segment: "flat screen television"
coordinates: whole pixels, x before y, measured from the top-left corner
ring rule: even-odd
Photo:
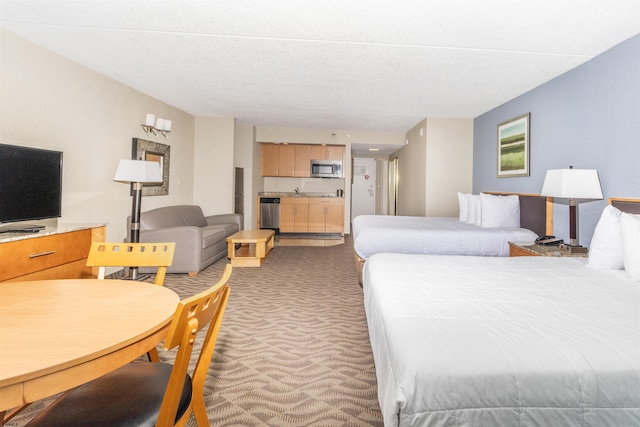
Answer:
[[[63,152],[55,151],[3,144],[0,144],[0,223],[16,222],[52,218],[57,218],[61,216],[62,178]]]

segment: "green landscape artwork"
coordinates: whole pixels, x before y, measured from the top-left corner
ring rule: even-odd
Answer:
[[[529,130],[529,113],[515,118],[511,120],[498,125],[498,176],[528,176]]]

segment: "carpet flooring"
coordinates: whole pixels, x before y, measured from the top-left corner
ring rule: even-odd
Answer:
[[[234,268],[230,281],[231,292],[206,384],[205,401],[212,426],[383,426],[378,404],[375,372],[362,300],[362,290],[358,284],[351,239],[346,239],[345,244],[333,246],[276,246],[261,268]],[[213,284],[220,278],[227,260],[222,259],[193,278],[183,275],[168,275],[164,284],[184,298]],[[38,402],[10,422],[8,426],[21,426],[47,402]],[[172,354],[160,352],[161,359],[171,361]],[[187,425],[196,426],[193,417]]]

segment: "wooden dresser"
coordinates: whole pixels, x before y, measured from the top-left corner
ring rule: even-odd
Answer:
[[[90,246],[92,241],[105,241],[106,225],[64,224],[32,234],[10,234],[0,235],[0,282],[68,278],[89,278],[97,276],[92,268],[85,265]]]

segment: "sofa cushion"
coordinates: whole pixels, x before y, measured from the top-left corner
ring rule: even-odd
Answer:
[[[226,236],[223,229],[219,227],[214,227],[208,226],[202,228],[202,248],[206,248],[213,245],[219,241],[226,241],[227,234]]]
[[[152,230],[156,230],[160,229],[186,225],[183,217],[178,210],[171,207],[164,207],[140,213],[140,231]]]
[[[224,224],[212,224],[207,226],[206,228],[209,229],[217,229],[221,230],[226,234],[224,235],[229,236],[241,230],[238,224],[234,223],[226,223]]]
[[[201,209],[200,206],[192,205],[181,205],[175,207],[179,212],[183,219],[185,225],[192,226],[203,227],[207,225],[207,222]]]

